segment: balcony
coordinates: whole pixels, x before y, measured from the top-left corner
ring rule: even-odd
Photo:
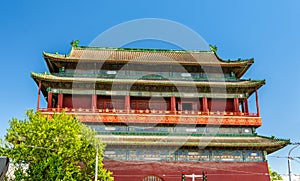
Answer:
[[[86,109],[78,108],[80,109],[60,108],[48,108],[44,109],[39,109],[39,111],[46,115],[52,115],[58,112],[64,112],[67,114],[75,115],[80,121],[90,123],[88,122],[119,123],[140,123],[163,124],[199,124],[204,125],[208,124],[213,125],[228,125],[249,126],[253,126],[257,127],[262,125],[261,117],[260,117],[255,113],[229,112],[212,112],[190,111],[176,111],[164,110],[166,111],[158,110],[134,110],[100,109]]]
[[[232,116],[253,117],[260,117],[256,114],[258,113],[253,113],[233,112],[223,112],[219,111],[215,112],[209,112],[193,111],[187,110],[179,111],[161,110],[148,110],[150,109],[142,110],[129,110],[119,109],[121,110],[113,109],[89,109],[77,108],[79,109],[71,108],[40,108],[39,111],[42,112],[62,112],[78,114],[85,113],[89,113],[110,114],[141,114],[162,115],[180,115],[201,116]]]
[[[172,75],[168,73],[164,73],[163,75],[149,74],[149,72],[138,73],[132,74],[126,73],[124,72],[119,74],[115,73],[115,74],[100,73],[88,72],[84,73],[66,72],[60,72],[58,73],[53,73],[51,74],[56,76],[63,77],[72,77],[91,78],[95,78],[112,79],[116,78],[121,79],[131,79],[138,80],[136,79],[149,80],[162,80],[183,81],[233,81],[238,81],[238,79],[234,76],[225,75],[220,77],[220,76],[215,77],[211,75],[209,76],[205,75],[205,76],[201,75],[198,73],[193,73],[189,76],[184,76],[180,75],[183,73],[179,73]]]

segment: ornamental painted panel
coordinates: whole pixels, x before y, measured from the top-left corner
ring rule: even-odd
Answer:
[[[262,151],[258,150],[210,150],[189,148],[181,148],[175,151],[174,148],[168,148],[146,146],[142,147],[133,147],[128,148],[124,147],[109,147],[105,149],[104,156],[104,160],[110,159],[117,160],[132,160],[139,161],[137,160],[148,161],[172,161],[195,162],[209,161],[228,162],[264,162],[264,157]]]
[[[211,116],[188,117],[184,117],[179,115],[177,116],[159,115],[145,115],[141,116],[141,115],[109,113],[107,114],[103,113],[99,113],[99,114],[87,116],[83,115],[76,115],[77,118],[83,122],[100,122],[123,123],[152,123],[159,124],[157,123],[180,124],[188,124],[195,125],[193,124],[207,125],[205,124],[214,125],[235,125],[244,126],[242,125],[251,126],[260,126],[262,122],[260,117],[249,117],[241,120],[239,117],[234,118],[234,117],[230,118],[230,122],[229,120],[227,123],[226,118],[215,117]]]
[[[242,151],[238,150],[216,150],[212,151],[211,159],[214,161],[243,161],[243,158]]]
[[[251,162],[255,162],[262,161],[264,160],[262,151],[246,150],[248,151],[244,151],[244,161]]]

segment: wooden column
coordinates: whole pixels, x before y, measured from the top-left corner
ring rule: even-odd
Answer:
[[[125,97],[125,109],[127,112],[128,114],[130,110],[130,97],[131,96],[127,95]]]
[[[248,99],[246,98],[244,98],[244,113],[249,114],[248,101]]]
[[[255,93],[256,97],[256,104],[257,112],[257,116],[260,116],[260,109],[258,99],[258,91],[257,90],[255,91],[256,95]]]
[[[97,94],[92,94],[92,105],[91,106],[93,111],[95,111],[96,108],[97,110]]]
[[[41,85],[42,87],[41,81],[39,81],[38,90],[38,94],[37,107],[37,112],[40,108],[40,99]]]
[[[235,113],[239,112],[239,102],[238,98],[234,98],[234,112],[237,112]]]
[[[174,114],[176,114],[176,100],[175,96],[172,96],[171,99],[171,112]]]
[[[209,113],[208,106],[207,98],[205,97],[202,98],[203,112],[207,113],[208,111]]]
[[[59,93],[58,96],[57,108],[59,109],[62,108],[63,104],[63,94],[61,93]]]
[[[47,109],[48,107],[48,109],[52,108],[52,93],[49,89],[47,98],[48,102],[47,100],[48,103]]]

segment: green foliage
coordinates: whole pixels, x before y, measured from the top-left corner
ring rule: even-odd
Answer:
[[[27,114],[28,120],[21,121],[16,119],[12,119],[7,133],[5,139],[12,146],[5,146],[6,150],[4,152],[11,160],[15,164],[16,168],[22,168],[15,171],[16,180],[90,180],[94,179],[94,174],[96,150],[96,145],[98,145],[99,151],[98,176],[98,180],[112,181],[113,179],[110,172],[103,168],[102,159],[104,145],[97,139],[95,139],[95,132],[84,125],[72,117],[63,113],[50,116],[45,116],[39,113],[35,113],[32,111],[28,111]],[[28,168],[24,170],[24,164]]]
[[[269,171],[270,179],[272,181],[279,180],[283,180],[283,179],[276,171],[272,171],[270,167],[268,167]]]
[[[0,156],[1,156],[5,155],[5,151],[2,139],[0,139]]]

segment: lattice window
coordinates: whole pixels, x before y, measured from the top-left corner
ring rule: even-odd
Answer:
[[[172,151],[166,150],[154,149],[148,148],[144,148],[146,149],[142,149],[130,150],[129,153],[129,160],[142,160],[157,161],[162,160],[169,161],[173,160],[173,156]]]
[[[248,150],[244,152],[244,160],[248,162],[252,162],[263,161],[263,155],[262,151],[258,151]]]
[[[104,158],[106,159],[121,160],[127,160],[127,150],[125,149],[116,149],[112,150],[106,149],[104,152]]]
[[[177,160],[180,161],[190,161],[194,162],[201,161],[209,161],[209,157],[210,153],[208,150],[191,150],[185,149],[181,149],[177,151]]]
[[[163,149],[154,147],[144,147],[142,148],[129,149],[123,148],[110,148],[105,152],[106,158],[118,160],[132,160],[155,161],[178,161],[193,162],[210,161],[243,162],[260,162],[264,161],[263,152],[258,150],[208,150],[186,149],[180,149],[175,152],[172,149],[164,148]]]
[[[215,161],[241,161],[243,160],[242,151],[238,150],[214,150],[212,153],[212,160]]]

